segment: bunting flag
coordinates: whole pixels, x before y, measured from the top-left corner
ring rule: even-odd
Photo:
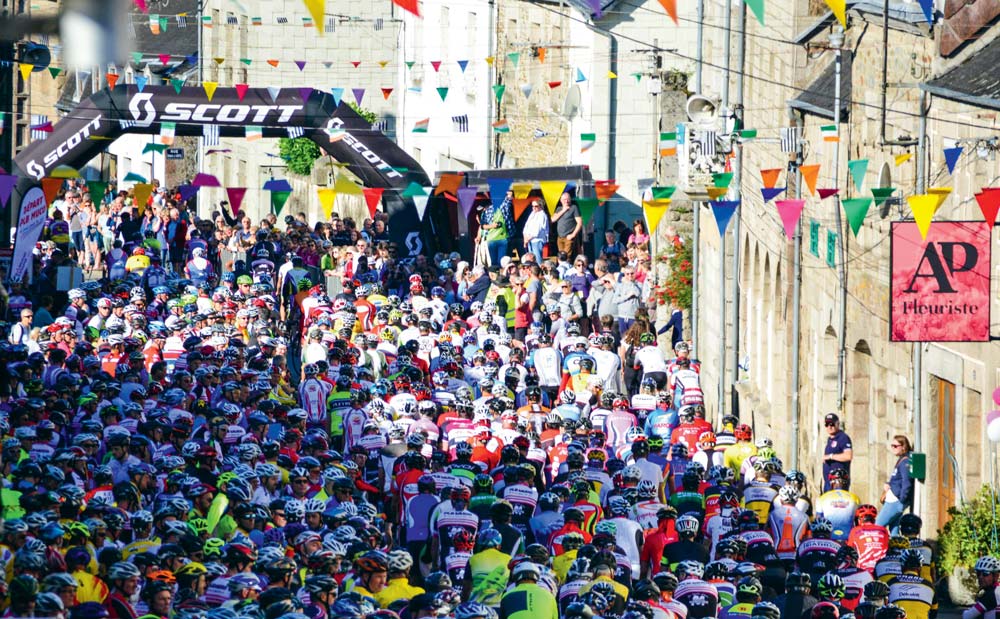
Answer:
[[[202,82],[202,86],[206,94],[208,101],[211,102],[216,90],[218,86],[218,82]]]
[[[307,9],[311,16],[315,26],[320,34],[324,34],[324,21],[326,10],[326,0],[303,0]]]
[[[448,87],[437,87],[436,90],[442,102],[445,102],[449,89]]]
[[[821,201],[829,197],[837,195],[839,192],[839,188],[820,188],[817,190]]]
[[[439,72],[439,69],[441,65],[442,61],[438,60],[436,61],[430,61],[430,63],[432,67],[435,72]]]
[[[896,188],[890,187],[884,188],[871,188],[871,192],[873,196],[875,206],[877,207],[889,199],[896,190]]]
[[[363,195],[363,188],[359,185],[342,174],[337,176],[333,189],[336,193],[344,195]]]
[[[413,133],[427,133],[429,124],[429,118],[425,118],[416,122],[412,130]]]
[[[158,59],[161,65],[166,65],[170,62],[171,58],[170,54],[166,54],[160,53],[162,54],[158,54]]]
[[[805,180],[811,194],[816,195],[816,185],[820,168],[820,164],[812,164],[810,165],[804,165],[799,168],[802,178]]]
[[[898,166],[908,161],[912,158],[912,153],[903,153],[895,156],[895,165]]]
[[[492,124],[493,132],[496,133],[509,133],[510,131],[509,125],[506,119],[502,119]]]
[[[297,60],[293,63],[300,69],[298,70],[303,71],[307,63],[307,61],[303,60]]]
[[[119,79],[119,75],[110,72],[105,75],[108,86],[108,88],[113,90],[117,84]]]
[[[133,186],[134,198],[134,203],[141,212],[142,212],[149,201],[149,199],[156,187],[150,183],[138,183]]]
[[[391,61],[385,60],[380,60],[382,61],[378,61],[378,63],[380,66],[380,68],[384,69],[388,64]]]
[[[776,207],[783,224],[783,228],[787,238],[793,238],[804,207],[805,199],[789,199],[775,202]]]
[[[146,143],[143,148],[142,154],[149,152],[162,153],[166,150],[167,144]]]
[[[676,4],[676,0],[659,0],[659,2],[666,12],[670,17],[676,25],[678,25],[678,21]]]
[[[383,87],[381,89],[384,99],[385,100],[389,100],[388,99],[391,94],[393,90],[393,88],[389,88]]]
[[[934,0],[919,0],[919,3],[926,19],[929,25],[933,26],[934,22]]]
[[[239,212],[242,202],[247,191],[247,188],[243,187],[227,187],[226,191],[229,203],[234,216]]]
[[[975,196],[976,200],[983,215],[984,221],[992,226],[996,223],[997,214],[1000,209],[1000,188],[983,188]]]
[[[765,11],[764,0],[745,0],[746,7],[749,7],[757,19],[761,26],[765,26]]]
[[[275,68],[277,68],[280,64],[279,60],[273,59],[269,59],[265,62],[271,66]]]
[[[520,53],[518,52],[507,53],[508,60],[513,64],[516,69],[519,63]]]
[[[148,82],[148,78],[144,76],[140,75],[135,77],[135,81],[137,88],[139,92],[143,92],[145,87]]]
[[[350,65],[351,64],[355,67],[353,68],[357,68],[360,66],[361,62],[362,61],[350,61]]]
[[[487,182],[490,198],[495,208],[497,208],[502,204],[506,197],[506,193],[510,188],[512,184],[512,180],[503,178],[489,178]]]
[[[505,92],[506,86],[502,84],[496,84],[498,85],[493,85],[492,89],[496,99],[499,104],[502,100],[503,96]]]
[[[584,226],[589,225],[598,206],[599,202],[597,198],[587,198],[577,197],[577,203]]]
[[[108,183],[101,181],[88,181],[87,183],[88,193],[91,200],[95,206],[99,208],[103,201],[107,189]],[[2,182],[0,182],[0,187],[2,187]]]
[[[180,94],[183,87],[184,87],[185,81],[184,79],[178,79],[174,78],[176,79],[171,79],[171,84],[175,90],[176,94]]]
[[[859,198],[845,199],[841,201],[843,207],[849,224],[852,231],[856,237],[874,199],[865,197],[867,198]]]
[[[740,203],[739,200],[725,201],[712,201],[711,204],[716,221],[719,230],[720,236],[724,236],[730,222]]]
[[[261,126],[246,126],[245,132],[246,140],[251,142],[256,141],[262,139],[263,135],[263,131]]]
[[[411,198],[415,196],[424,195],[427,193],[423,186],[418,183],[412,180],[407,187],[399,194],[403,197],[407,197]]]
[[[422,221],[425,215],[428,202],[430,196],[425,193],[412,197],[418,216],[419,221]]]
[[[643,211],[646,221],[647,228],[651,235],[655,233],[659,224],[669,207],[671,200],[668,199],[659,201],[643,201]]]
[[[59,75],[63,70],[62,68],[56,67],[51,67],[50,65],[49,70],[50,74],[53,79],[58,77]]]
[[[609,200],[617,192],[620,187],[619,185],[615,184],[614,179],[610,179],[612,180],[600,181],[595,182],[595,192],[599,201],[603,202]]]
[[[58,195],[63,186],[64,180],[56,178],[46,177],[41,180],[43,193],[47,204],[51,205],[52,203]]]
[[[619,78],[618,77],[618,75],[614,72],[609,70],[608,72],[607,70],[607,78],[610,80]]]
[[[848,168],[855,185],[857,191],[860,191],[861,189],[868,166],[868,159],[848,160]]]
[[[659,155],[662,157],[675,156],[677,153],[677,134],[674,132],[669,132],[665,133],[661,132],[659,136]]]
[[[326,220],[330,220],[332,215],[334,203],[337,194],[335,190],[331,188],[321,188],[317,190],[317,195]]]
[[[366,89],[362,88],[352,88],[352,92],[355,98],[357,105],[361,105]]]
[[[374,218],[375,214],[378,210],[384,190],[384,188],[365,188],[363,192],[367,206],[369,211],[370,217]]]
[[[515,199],[524,199],[528,198],[533,187],[533,183],[529,182],[512,183],[511,190],[513,191]]]
[[[460,173],[443,173],[441,176],[433,193],[435,196],[445,192],[455,195],[462,182],[464,175]]]
[[[180,196],[182,201],[186,201],[190,199],[197,194],[199,188],[189,185],[181,185],[177,187],[177,191]]]
[[[712,173],[713,182],[714,186],[718,188],[726,188],[728,189],[731,183],[733,176],[733,172],[728,172],[724,173]]]
[[[585,82],[586,78],[584,74],[580,68],[576,68],[576,75],[575,82],[578,83]]]
[[[652,202],[657,203],[665,200],[669,201],[676,190],[676,186],[652,186],[650,189],[652,199],[651,200]]]
[[[145,183],[147,179],[144,177],[134,172],[129,172],[123,180],[125,183],[134,182]]]
[[[534,87],[530,84],[523,84],[520,89],[525,98],[528,99],[532,93]]]
[[[271,206],[276,216],[279,215],[287,202],[292,191],[271,191]]]
[[[717,200],[728,192],[728,188],[722,188],[711,186],[706,187],[706,192],[709,196],[711,202],[712,201]]]
[[[513,212],[514,220],[517,221],[522,215],[531,202],[531,198],[520,198],[515,195],[513,202]]]
[[[131,55],[133,63],[137,65],[141,63],[143,57],[143,53],[138,51],[134,51]]]
[[[170,145],[174,144],[176,125],[176,123],[170,122],[160,122],[160,129],[159,138],[161,144]]]
[[[313,87],[301,87],[298,89],[301,100],[304,102],[302,103],[307,103],[309,99],[314,91]]]
[[[940,207],[948,196],[952,191],[952,187],[931,187],[927,189],[927,193],[935,196],[938,200],[937,206],[935,210]]]
[[[457,192],[457,196],[459,204],[463,212],[463,216],[467,219],[474,204],[477,193],[477,189],[470,187],[460,187]]]
[[[467,60],[458,60],[457,63],[460,67],[460,71],[464,74],[468,65],[469,61]]]
[[[838,126],[835,123],[830,125],[825,125],[820,127],[822,137],[824,142],[839,142]]]
[[[492,67],[494,65],[495,57],[493,56],[489,56],[485,58],[485,60],[488,66]]]
[[[161,32],[159,15],[157,14],[150,15],[149,26],[150,30],[153,35],[159,35]]]
[[[846,0],[825,0],[826,3],[843,28],[847,29],[846,14]]]
[[[774,188],[762,187],[761,190],[762,196],[765,204],[769,202],[785,191],[786,191],[786,187]]]
[[[907,200],[910,207],[916,224],[921,234],[922,239],[926,240],[932,219],[940,203],[937,195],[929,194],[920,194],[907,197]]]
[[[339,107],[341,101],[345,90],[344,88],[331,88],[331,94],[334,100],[335,107]]]
[[[764,188],[774,188],[776,185],[782,171],[781,167],[776,169],[765,169],[759,170]]]
[[[220,66],[225,62],[225,58],[223,57],[214,57],[213,60],[218,66]]]
[[[134,0],[135,5],[139,8],[142,13],[148,13],[148,8],[145,0]]]
[[[947,169],[948,167],[949,174],[954,174],[954,170],[959,158],[963,151],[962,146],[944,149],[944,153]]]
[[[582,133],[581,136],[581,153],[586,152],[592,148],[596,143],[596,134],[592,133]]]
[[[240,61],[241,62],[247,66],[251,66],[252,62],[252,59],[248,58],[241,58]]]
[[[559,205],[560,198],[566,186],[565,181],[552,180],[548,181],[542,181],[539,183],[542,195],[550,215],[555,213]]]
[[[560,86],[561,86],[562,82],[560,81],[551,81],[547,82],[547,86],[548,85],[550,89],[554,89]]]
[[[285,179],[279,179],[271,178],[263,184],[263,190],[272,192],[279,191],[286,191],[291,192],[292,188],[289,182]]]
[[[199,187],[222,187],[222,186],[217,177],[213,175],[205,173],[197,173],[191,183],[192,186]]]
[[[235,84],[234,88],[236,91],[239,100],[242,102],[249,88],[249,84]]]

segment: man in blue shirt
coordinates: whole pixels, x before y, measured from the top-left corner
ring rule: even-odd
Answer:
[[[824,452],[823,475],[825,492],[830,490],[830,473],[836,469],[846,470],[850,481],[850,469],[853,453],[851,438],[840,428],[839,418],[836,414],[830,413],[825,416],[824,424],[828,437]],[[849,490],[849,481],[848,485],[842,489]]]

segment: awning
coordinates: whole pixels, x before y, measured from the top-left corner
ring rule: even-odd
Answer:
[[[1000,59],[1000,39],[995,39],[984,48],[970,56],[963,62],[942,75],[920,85],[921,89],[935,96],[968,104],[973,106],[1000,110],[1000,75],[995,71]]]
[[[789,106],[806,114],[811,114],[832,120],[834,119],[834,97],[836,77],[836,62],[834,61],[825,69],[819,77],[815,80],[795,98],[789,101]],[[847,119],[849,115],[852,92],[852,64],[853,54],[849,51],[844,51],[842,56],[841,79],[841,120]]]

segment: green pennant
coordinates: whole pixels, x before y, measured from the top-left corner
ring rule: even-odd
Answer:
[[[577,198],[577,202],[584,226],[588,225],[591,221],[598,205],[599,200],[596,197],[592,198]]]
[[[95,208],[99,210],[104,201],[103,199],[105,194],[108,183],[100,181],[88,181],[87,184],[89,196],[95,207]]]
[[[170,82],[174,89],[177,94],[180,94],[185,82],[184,80],[180,79],[171,79]]]
[[[399,194],[403,197],[428,196],[427,192],[423,186],[414,181],[412,181],[401,194]]]
[[[50,65],[49,70],[50,74],[52,78],[57,78],[63,70],[62,68],[56,67],[51,67]]]
[[[872,198],[854,198],[852,199],[846,199],[841,201],[851,229],[856,237],[870,207],[872,203]]]
[[[415,63],[415,61],[405,61],[405,63],[408,69],[412,69]]]
[[[275,215],[280,215],[281,212],[291,194],[291,191],[271,191],[271,205]]]
[[[893,187],[887,187],[883,188],[872,188],[871,191],[873,195],[875,206],[879,206],[891,197],[891,196],[897,189]]]
[[[728,172],[726,173],[714,173],[712,175],[714,187],[719,188],[729,188],[733,177],[733,172]]]
[[[125,183],[133,182],[134,183],[144,183],[148,182],[146,178],[134,172],[129,172],[123,179]]]
[[[642,77],[642,73],[640,72],[636,72],[631,74],[632,76],[636,78],[637,82],[637,83],[641,81]]]
[[[138,65],[141,61],[143,57],[142,51],[141,53],[137,51],[132,53],[132,58],[134,63]]]
[[[442,101],[445,101],[446,98],[448,93],[449,89],[448,87],[437,87],[436,89]]]
[[[506,55],[515,68],[518,66],[520,56],[520,52],[513,52]]]
[[[651,188],[653,200],[659,200],[670,199],[674,193],[677,187],[671,186],[667,186],[657,187],[655,186]]]
[[[765,26],[765,11],[764,0],[745,0],[745,4],[751,9],[761,26]]]
[[[248,58],[241,58],[240,61],[247,66],[250,66],[252,63],[252,59]]]
[[[506,88],[506,86],[502,84],[497,84],[492,87],[496,98],[498,103],[501,102],[503,96]]]
[[[152,143],[147,143],[144,147],[142,153],[143,154],[150,152],[162,153],[166,150],[167,146],[166,144]]]
[[[852,178],[856,187],[856,190],[860,191],[866,174],[869,161],[868,159],[859,159],[857,160],[850,160],[848,163],[848,167]]]

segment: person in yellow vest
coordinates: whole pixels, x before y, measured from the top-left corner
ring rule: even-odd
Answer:
[[[388,578],[386,586],[379,592],[374,595],[376,600],[382,608],[387,608],[394,602],[398,600],[408,600],[417,595],[426,592],[423,588],[410,585],[409,574],[413,564],[413,558],[407,550],[397,549],[388,553]]]
[[[505,321],[508,332],[513,333],[515,323],[516,305],[516,298],[510,282],[509,278],[502,274],[498,274],[493,281],[487,293],[486,302],[493,301],[497,307],[497,313],[504,316]],[[491,276],[493,272],[491,269]]]

